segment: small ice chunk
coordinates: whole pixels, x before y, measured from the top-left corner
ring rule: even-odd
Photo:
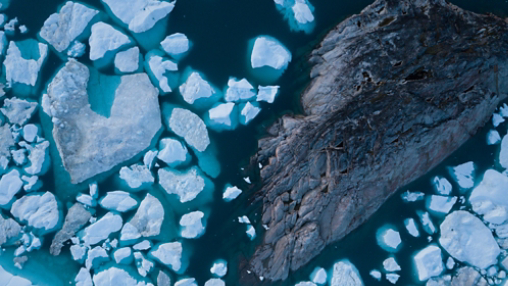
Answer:
[[[139,252],[135,252],[134,255],[138,272],[142,277],[146,277],[149,272],[153,269],[154,265],[154,263],[149,260],[145,258],[143,254]]]
[[[35,141],[39,133],[39,128],[34,124],[28,124],[23,127],[23,136],[24,140],[31,143]]]
[[[497,263],[497,258],[500,253],[500,249],[489,228],[483,224],[481,220],[468,212],[460,210],[447,215],[444,221],[440,226],[441,234],[439,242],[446,252],[459,261],[467,263],[478,268],[485,269],[492,265]]]
[[[179,198],[180,202],[184,203],[192,200],[196,198],[206,187],[206,181],[204,175],[199,171],[197,167],[193,167],[188,170],[183,172],[166,168],[162,168],[158,170],[159,179],[159,183],[164,190],[169,194],[176,194]]]
[[[469,189],[473,187],[474,185],[474,176],[475,166],[473,162],[468,162],[463,164],[462,164],[452,168],[449,168],[450,175],[453,177],[462,189]]]
[[[227,263],[225,260],[221,259],[219,259],[214,262],[210,270],[211,274],[212,274],[218,277],[224,277],[227,273]]]
[[[255,228],[251,225],[249,225],[248,224],[246,233],[249,238],[251,239],[249,240],[254,240],[256,236],[256,233]]]
[[[368,273],[376,280],[381,282],[382,274],[380,271],[376,270],[372,270]]]
[[[28,192],[36,191],[40,189],[42,186],[42,181],[39,180],[38,176],[27,176],[23,175],[21,178],[24,182],[24,184],[23,189]]]
[[[160,232],[164,218],[164,209],[162,205],[158,199],[150,194],[147,194],[145,198],[141,203],[137,211],[134,216],[125,226],[129,224],[133,225],[139,232],[143,237],[150,237],[155,236],[160,234]]]
[[[178,71],[178,67],[176,63],[170,60],[155,54],[153,55],[147,55],[148,61],[147,59],[149,69],[155,78],[157,82],[156,84],[160,89],[163,93],[167,93],[172,92],[172,89],[169,82],[167,77],[164,75],[168,72],[174,72]]]
[[[446,268],[450,270],[452,270],[454,268],[455,264],[455,262],[453,258],[452,257],[448,257],[446,264]]]
[[[153,184],[155,180],[150,170],[145,165],[141,164],[136,164],[129,166],[125,166],[120,169],[119,176],[121,180],[123,180],[131,191],[139,191],[147,188]]]
[[[452,190],[452,186],[451,184],[446,178],[437,176],[433,178],[432,181],[434,188],[438,194],[445,196],[451,195],[450,194]]]
[[[22,26],[19,26],[19,29],[22,34],[24,34],[28,32],[28,28],[24,25],[20,25]]]
[[[420,235],[420,234],[416,225],[416,223],[414,219],[413,218],[409,218],[405,220],[404,219],[404,223],[406,227],[406,228],[408,231],[408,233],[414,237],[419,237]]]
[[[391,272],[400,271],[401,269],[400,265],[397,263],[394,257],[389,257],[383,261],[383,267],[387,272]]]
[[[203,216],[204,218],[204,213],[200,211],[196,211],[189,213],[182,216],[179,222],[181,229],[181,236],[185,238],[193,239],[198,238],[205,232],[205,228],[202,222]]]
[[[152,285],[141,281],[137,281],[129,272],[123,269],[114,266],[107,269],[101,271],[93,275],[93,282],[95,286],[110,286],[117,285],[148,286]]]
[[[175,286],[198,286],[194,278],[185,278],[177,281],[174,285]]]
[[[125,51],[119,52],[115,55],[114,63],[115,67],[118,71],[119,71],[123,73],[129,73],[137,71],[139,68],[140,56],[140,52],[138,47],[133,47]]]
[[[204,123],[202,119],[198,116],[192,112],[188,110],[180,108],[174,108],[171,112],[169,119],[169,128],[177,135],[181,137],[185,140],[188,145],[194,148],[200,152],[204,152],[210,143],[210,140],[208,136],[208,132]]]
[[[163,138],[160,142],[159,149],[160,149],[158,153],[157,158],[166,163],[171,167],[176,167],[190,162],[191,158],[189,153],[187,149],[183,143],[175,139],[171,138]]]
[[[43,142],[37,144],[37,145],[33,146],[26,144],[23,147],[27,148],[29,152],[28,159],[30,163],[27,167],[24,168],[25,173],[32,175],[44,175],[48,170],[50,166],[49,147],[49,141],[41,141]]]
[[[36,85],[39,73],[48,53],[48,48],[46,44],[40,43],[32,39],[30,39],[19,42],[10,41],[6,57],[4,63],[6,80],[9,87],[16,83],[24,84],[30,86],[34,86]],[[30,58],[23,58],[22,50],[26,49],[31,50],[27,53]]]
[[[224,99],[228,102],[232,102],[247,101],[253,99],[256,95],[254,88],[245,78],[238,80],[235,78],[230,78],[228,81],[228,87],[225,94]]]
[[[434,225],[430,217],[428,212],[418,211],[417,212],[424,230],[429,234],[431,234],[435,233],[436,230]]]
[[[312,282],[306,281],[302,281],[304,282],[300,282],[296,284],[294,285],[296,286],[316,286],[316,284]]]
[[[494,127],[498,127],[499,125],[505,121],[505,120],[500,114],[496,113],[494,113],[492,119],[492,123]]]
[[[86,245],[93,245],[97,244],[106,239],[113,233],[120,231],[122,227],[123,223],[122,217],[120,215],[109,212],[94,223],[84,229],[82,239]]]
[[[56,51],[61,52],[65,51],[71,44],[75,40],[82,35],[89,24],[99,12],[98,10],[90,8],[80,3],[68,1],[62,7],[59,12],[51,15],[44,23],[39,34],[41,38],[54,47]]]
[[[186,80],[179,88],[180,93],[185,101],[190,104],[196,104],[199,108],[199,105],[204,106],[202,105],[208,106],[217,100],[216,92],[212,86],[205,80],[204,80],[199,72],[194,71],[190,73],[190,74]]]
[[[80,245],[72,245],[70,248],[70,250],[72,257],[75,261],[82,262],[84,259],[88,249],[87,247]]]
[[[151,248],[152,246],[150,241],[148,240],[143,240],[143,241],[136,244],[132,247],[135,250],[141,251],[142,250],[147,250]]]
[[[311,281],[316,284],[320,285],[324,285],[327,281],[327,274],[325,269],[321,267],[316,267],[313,271],[310,276]]]
[[[390,274],[386,274],[386,278],[390,283],[395,284],[396,284],[398,280],[400,277],[400,275],[398,274],[392,273],[388,273]]]
[[[116,250],[115,250],[113,255],[116,263],[119,264],[130,264],[132,261],[132,251],[130,247],[124,247]]]
[[[16,17],[12,19],[4,25],[4,29],[6,32],[13,33],[15,32],[15,28],[19,23],[18,18]]]
[[[0,110],[7,118],[11,124],[17,124],[21,126],[25,124],[32,116],[36,110],[37,104],[36,102],[32,102],[20,99],[13,97],[13,98],[4,100],[4,106]]]
[[[498,131],[496,130],[490,130],[487,135],[487,144],[489,145],[493,145],[498,144],[501,140],[501,138]]]
[[[175,57],[175,56],[179,56],[185,53],[189,50],[190,46],[190,43],[186,35],[185,35],[181,33],[175,33],[173,34],[168,36],[161,42],[161,46],[164,51],[169,55]]]
[[[86,45],[78,41],[74,41],[71,45],[69,49],[67,51],[67,56],[71,57],[72,58],[76,58],[80,57],[84,55],[86,50]]]
[[[159,151],[153,150],[149,150],[151,151],[147,151],[143,158],[143,163],[150,171],[152,167],[153,167],[156,156],[157,158],[158,152]]]
[[[456,202],[457,201],[457,197],[453,197],[434,195],[432,195],[427,197],[426,204],[427,209],[432,212],[439,214],[447,214],[452,208]]]
[[[223,193],[223,200],[227,202],[229,202],[237,198],[242,192],[239,188],[235,186],[227,185]]]
[[[258,68],[266,66],[273,68],[277,70],[282,70],[286,69],[287,65],[291,60],[291,53],[277,40],[273,38],[266,36],[261,36],[256,39],[252,50],[251,57],[251,62],[252,68]]]
[[[205,121],[207,126],[217,131],[227,130],[231,130],[235,129],[238,123],[238,119],[237,110],[235,104],[231,102],[227,103],[221,103],[216,105],[210,109],[206,115]]]
[[[85,268],[81,268],[74,280],[76,286],[91,286],[93,285],[92,280],[90,273],[90,271]]]
[[[385,227],[380,228],[377,232],[377,241],[379,246],[385,250],[389,252],[396,252],[401,244],[401,240],[399,232],[394,229],[395,228],[385,226]]]
[[[98,268],[99,265],[109,260],[109,256],[105,249],[100,246],[96,246],[88,251],[88,255],[86,260],[85,263],[85,267],[89,270],[94,268]]]
[[[253,102],[254,103],[248,102],[247,103],[243,103],[239,105],[240,112],[239,121],[241,124],[246,125],[250,123],[259,113],[261,109],[258,104],[259,103]]]
[[[488,222],[496,224],[503,224],[508,218],[508,198],[506,195],[506,186],[508,186],[508,177],[493,169],[489,169],[485,173],[482,181],[477,187],[473,189],[469,198],[469,202],[470,202],[474,211],[479,214],[483,215],[483,219]]]
[[[100,200],[99,203],[102,207],[108,210],[121,212],[125,212],[129,211],[133,209],[138,205],[138,201],[134,198],[128,193],[123,191],[112,191],[107,193],[105,197]]]
[[[179,271],[182,265],[181,261],[182,255],[183,250],[181,242],[172,242],[170,243],[165,243],[155,246],[153,250],[151,251],[149,255],[170,268],[177,273]]]
[[[442,259],[441,249],[435,245],[431,245],[421,250],[414,256],[414,260],[418,273],[418,277],[420,281],[425,281],[432,277],[439,276],[444,271],[444,267]]]
[[[256,100],[259,101],[264,101],[269,103],[273,103],[279,91],[280,86],[258,86],[258,92]]]
[[[57,200],[53,194],[49,192],[43,193],[35,193],[26,195],[14,202],[11,209],[11,214],[20,222],[28,224],[31,227],[35,229],[42,235],[53,231],[57,229],[61,223],[62,219]]]
[[[224,286],[226,285],[224,281],[221,279],[217,278],[213,278],[208,280],[207,280],[204,285],[205,286]]]
[[[80,194],[77,195],[76,200],[77,201],[82,204],[89,207],[94,207],[96,206],[96,202],[92,196],[85,194],[80,193]]]
[[[17,150],[11,150],[11,152],[12,158],[16,165],[19,166],[20,166],[26,163],[26,150],[24,149],[21,149]]]
[[[249,219],[246,215],[242,215],[244,216],[238,217],[238,222],[244,224],[251,224],[251,223]]]
[[[110,25],[103,22],[98,22],[93,25],[91,29],[92,33],[89,39],[90,51],[89,58],[93,61],[99,60],[105,56],[107,52],[111,51],[115,51],[131,43],[129,37]]]
[[[401,194],[401,197],[404,202],[413,202],[421,200],[423,200],[425,196],[425,194],[421,192],[412,192],[408,190],[408,191],[405,192]]]
[[[345,259],[334,264],[333,267],[333,271],[332,278],[329,285],[334,286],[351,285],[360,286],[364,285],[360,275],[358,271],[354,265],[350,261]]]

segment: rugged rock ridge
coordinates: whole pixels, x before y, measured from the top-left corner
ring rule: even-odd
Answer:
[[[378,0],[358,15],[353,16],[341,23],[325,37],[320,46],[312,52],[310,60],[314,65],[311,74],[312,82],[301,98],[306,116],[283,117],[269,129],[270,136],[259,141],[258,161],[266,165],[262,170],[263,221],[269,228],[250,263],[256,275],[272,280],[286,279],[290,270],[295,271],[307,263],[329,244],[342,238],[368,219],[397,189],[422,175],[435,166],[467,140],[487,121],[499,102],[507,96],[508,84],[508,27],[504,21],[494,16],[474,14],[440,0]]]

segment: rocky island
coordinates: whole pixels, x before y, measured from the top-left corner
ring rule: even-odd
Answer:
[[[310,55],[312,81],[301,97],[304,114],[297,116],[284,116],[269,128],[269,137],[260,140],[257,161],[265,166],[261,169],[263,210],[262,222],[268,229],[250,262],[250,267],[258,276],[273,281],[286,279],[291,271],[296,271],[316,256],[328,245],[339,240],[365,222],[396,190],[430,170],[475,134],[487,121],[497,106],[507,95],[508,63],[506,53],[508,49],[508,26],[504,20],[492,15],[479,15],[461,9],[443,0],[378,0],[360,13],[345,20],[330,32]],[[457,285],[474,285],[477,277],[464,284],[459,281]]]

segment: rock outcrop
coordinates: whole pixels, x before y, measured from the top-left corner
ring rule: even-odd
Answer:
[[[323,250],[325,246],[339,240],[363,223],[399,188],[427,172],[469,139],[489,119],[499,102],[507,96],[508,84],[508,26],[503,20],[491,15],[478,15],[461,9],[442,0],[378,0],[361,13],[345,20],[329,33],[309,58],[314,67],[311,72],[312,80],[301,99],[305,114],[301,116],[285,116],[268,129],[269,137],[260,140],[257,160],[265,166],[261,171],[263,210],[262,223],[268,225],[263,241],[249,262],[256,275],[272,280],[285,279],[289,274],[303,266]]]

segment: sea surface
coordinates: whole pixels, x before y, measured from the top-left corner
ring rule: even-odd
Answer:
[[[229,272],[224,279],[227,285],[239,285],[237,266],[250,257],[262,238],[263,230],[260,222],[261,204],[253,204],[252,198],[258,190],[257,170],[249,167],[249,158],[257,151],[257,140],[265,134],[265,129],[277,118],[286,113],[301,113],[299,95],[308,83],[310,67],[307,63],[308,55],[330,29],[347,17],[360,11],[374,1],[368,0],[310,0],[313,6],[316,25],[311,33],[292,31],[272,0],[179,0],[170,15],[166,35],[178,32],[185,33],[194,44],[188,56],[179,63],[180,69],[191,67],[203,73],[211,83],[221,89],[225,86],[230,76],[249,79],[254,86],[258,84],[249,71],[248,42],[258,35],[268,35],[277,39],[291,51],[293,59],[285,73],[276,83],[280,88],[280,94],[273,104],[263,103],[261,113],[249,126],[241,126],[233,131],[211,134],[212,140],[216,142],[218,159],[221,166],[221,173],[215,181],[214,201],[206,206],[210,214],[206,227],[206,233],[199,239],[185,243],[190,254],[189,266],[184,275],[195,278],[200,286],[211,277],[209,270],[214,260],[223,259],[228,261]],[[408,190],[434,193],[430,180],[437,175],[443,176],[453,183],[455,195],[459,195],[457,185],[449,175],[447,167],[471,161],[475,162],[477,175],[495,166],[500,145],[487,146],[485,134],[494,127],[490,122],[475,137],[426,175],[398,191],[368,222],[342,240],[328,247],[306,266],[278,285],[293,285],[300,281],[308,281],[310,274],[317,265],[331,271],[334,262],[347,258],[357,267],[366,285],[392,285],[384,279],[379,282],[368,276],[372,269],[382,270],[382,261],[390,255],[376,244],[376,231],[389,223],[400,231],[403,243],[402,248],[395,256],[402,269],[397,285],[418,284],[411,257],[415,252],[429,244],[429,236],[423,235],[419,238],[413,238],[406,233],[403,221],[409,217],[417,219],[416,210],[425,210],[424,202],[404,203],[400,198],[401,193]],[[15,268],[12,262],[13,248],[7,248],[0,257],[0,265],[14,274],[25,277],[39,285],[72,285],[80,265],[71,258],[67,246],[59,257],[52,257],[48,251],[52,238],[48,235],[41,250],[30,253],[28,261],[22,270]],[[64,1],[46,0],[13,0],[6,13],[9,18],[18,17],[20,24],[27,25],[28,33],[24,34],[17,33],[11,40],[35,38],[47,17],[56,11]],[[455,0],[450,2],[466,9],[481,13],[493,13],[503,17],[508,16],[508,1],[496,0]],[[44,185],[43,190],[54,191],[63,204],[71,203],[78,190],[71,187],[61,190],[53,170],[43,177]],[[63,63],[59,57],[51,53],[40,76],[44,86]],[[228,183],[239,187],[245,192],[232,202],[226,203],[221,199],[223,187]],[[245,233],[246,227],[238,222],[238,216],[247,215],[253,223],[259,235],[252,242]],[[118,187],[113,179],[108,178],[98,184],[101,195]],[[169,213],[175,207],[165,199],[161,190],[156,187],[149,191],[160,199]],[[165,226],[168,231],[159,238],[171,240],[178,236],[173,232],[176,226]],[[160,98],[160,102],[181,102],[175,95],[170,94]],[[87,0],[82,2],[103,10],[101,1]],[[506,135],[507,124],[501,124],[497,129],[502,136]],[[434,224],[438,227],[441,219],[433,217]],[[438,234],[431,235],[432,242],[437,242]],[[245,181],[244,177],[250,177],[251,185]],[[43,88],[36,94],[40,98]],[[175,216],[182,211],[175,209]]]

